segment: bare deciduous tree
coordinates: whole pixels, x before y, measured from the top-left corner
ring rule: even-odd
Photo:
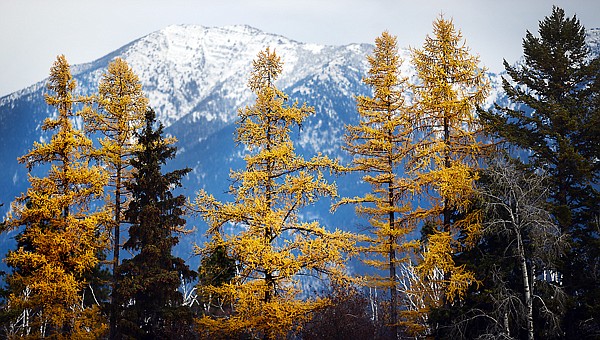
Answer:
[[[498,305],[502,318],[496,321],[504,327],[507,337],[511,336],[510,324],[515,322],[519,324],[524,321],[528,339],[533,339],[537,332],[534,318],[543,324],[543,329],[550,336],[560,334],[559,320],[560,302],[563,295],[561,284],[561,275],[557,270],[557,261],[564,249],[563,235],[551,215],[546,209],[546,200],[548,196],[548,189],[543,175],[538,173],[529,173],[518,169],[514,164],[499,161],[487,170],[481,191],[486,217],[484,234],[493,235],[505,240],[506,247],[504,251],[505,256],[513,260],[520,273],[520,291],[513,291],[502,283],[502,274],[499,272],[496,293],[492,298]],[[534,305],[537,306],[538,315],[534,315]],[[508,320],[512,317],[520,320]]]

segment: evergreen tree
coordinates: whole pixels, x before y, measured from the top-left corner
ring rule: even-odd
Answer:
[[[37,166],[47,172],[46,177],[29,176],[30,188],[16,200],[12,207],[13,214],[7,218],[8,229],[24,228],[17,238],[18,249],[7,254],[5,262],[15,270],[7,278],[10,293],[8,307],[25,315],[16,326],[14,335],[37,338],[49,336],[60,337],[98,337],[105,329],[100,320],[98,308],[84,308],[82,292],[87,283],[86,279],[99,262],[97,255],[107,246],[107,238],[101,228],[109,223],[109,214],[103,210],[91,210],[92,200],[102,197],[107,175],[101,168],[90,163],[89,158],[93,143],[82,132],[73,127],[72,121],[78,113],[73,112],[73,105],[81,100],[73,95],[76,84],[70,72],[70,66],[64,56],[59,56],[51,69],[48,88],[51,93],[46,95],[46,102],[58,110],[57,118],[47,118],[42,125],[43,131],[53,132],[49,142],[36,143],[28,153],[18,160],[25,164],[30,172]]]
[[[131,225],[129,229],[129,238],[122,247],[136,254],[132,259],[124,259],[118,270],[118,289],[114,295],[118,298],[116,303],[122,310],[119,316],[117,336],[136,339],[190,339],[193,321],[190,308],[182,306],[183,297],[178,288],[183,280],[189,282],[195,275],[182,259],[172,255],[172,249],[178,242],[178,237],[172,235],[186,224],[182,217],[185,200],[184,195],[174,196],[172,192],[173,188],[181,186],[181,180],[191,169],[177,170],[163,174],[162,167],[166,161],[175,157],[176,149],[162,138],[163,130],[162,124],[154,129],[156,121],[154,110],[149,109],[145,116],[146,125],[138,137],[139,150],[135,152],[130,164],[134,167],[133,177],[127,184],[127,188],[132,194],[132,199],[125,213],[125,218]]]
[[[117,283],[116,273],[119,263],[121,240],[120,232],[121,226],[124,222],[123,212],[130,195],[125,186],[126,181],[131,177],[131,168],[129,161],[137,147],[134,132],[142,127],[148,99],[144,95],[141,84],[133,71],[124,60],[118,58],[109,64],[108,70],[103,76],[100,82],[96,99],[99,110],[86,110],[84,117],[87,131],[101,134],[99,156],[107,166],[109,174],[109,185],[112,189],[111,195],[108,199],[107,205],[113,213],[113,221],[112,225],[113,235],[112,241],[113,255],[113,273],[112,292],[117,291]],[[116,306],[111,301],[110,308],[110,339],[114,337],[116,326]]]
[[[503,87],[509,99],[516,104],[516,108],[495,106],[495,110],[480,113],[490,130],[506,141],[530,152],[527,162],[534,169],[545,169],[549,177],[551,210],[562,232],[571,236],[570,247],[559,270],[563,277],[563,285],[573,300],[564,322],[564,329],[569,339],[584,336],[600,336],[600,240],[598,236],[600,201],[598,182],[600,171],[598,137],[600,133],[598,97],[599,89],[600,59],[592,60],[589,49],[585,42],[585,30],[576,17],[566,18],[563,9],[554,7],[551,15],[539,23],[539,38],[528,31],[523,41],[524,62],[512,67],[504,60],[504,64],[511,81],[503,79]]]
[[[405,238],[415,229],[415,225],[406,218],[411,208],[409,201],[411,197],[410,193],[413,189],[409,180],[403,177],[403,164],[410,149],[412,127],[409,109],[405,103],[404,94],[407,79],[400,76],[399,71],[402,62],[398,56],[397,45],[397,38],[384,31],[375,41],[375,50],[367,58],[370,65],[369,76],[362,81],[373,89],[373,96],[357,96],[357,106],[360,120],[357,126],[346,126],[346,149],[353,157],[352,170],[364,172],[363,181],[371,185],[372,190],[361,197],[341,199],[340,204],[357,204],[357,214],[368,216],[373,230],[367,247],[363,250],[367,255],[366,264],[387,272],[387,276],[376,275],[369,277],[369,284],[373,287],[388,290],[390,295],[389,321],[394,333],[398,334],[398,299],[397,295],[398,277],[397,269],[398,263],[407,260],[407,256],[401,257],[401,253],[407,253],[415,244]]]
[[[475,115],[476,108],[484,102],[490,86],[482,68],[478,64],[478,58],[470,54],[462,39],[461,31],[456,31],[453,22],[440,17],[433,24],[433,36],[427,36],[423,48],[412,50],[412,61],[415,66],[419,83],[415,87],[415,126],[417,130],[413,139],[413,152],[407,166],[407,173],[415,180],[426,204],[413,211],[413,217],[424,222],[424,230],[431,229],[426,234],[423,246],[423,262],[417,267],[421,277],[438,281],[433,287],[441,287],[444,298],[440,301],[428,301],[428,307],[435,307],[444,302],[450,303],[463,297],[469,285],[476,281],[473,273],[455,263],[453,255],[474,245],[480,233],[481,227],[479,214],[471,209],[475,196],[475,182],[479,175],[479,161],[485,154],[486,145],[481,141],[482,132]],[[434,272],[440,270],[444,276],[435,280]]]
[[[337,166],[332,160],[320,155],[308,160],[296,155],[290,137],[291,128],[300,125],[313,110],[305,105],[286,104],[287,96],[274,85],[282,70],[281,59],[268,49],[257,54],[248,86],[257,96],[255,104],[239,111],[240,118],[236,140],[248,150],[245,169],[231,174],[234,183],[230,189],[236,200],[230,203],[221,203],[202,190],[197,199],[197,208],[209,225],[209,234],[222,237],[229,255],[237,261],[237,272],[231,283],[209,288],[216,294],[227,297],[233,308],[231,316],[224,320],[205,315],[199,322],[209,335],[229,337],[245,333],[266,338],[280,338],[302,326],[309,317],[310,312],[323,305],[326,301],[318,298],[300,299],[301,285],[299,275],[327,276],[329,280],[343,280],[345,276],[343,269],[345,252],[353,250],[351,235],[338,231],[330,232],[316,221],[302,221],[299,216],[300,210],[323,196],[334,196],[337,188],[325,180],[321,169]],[[232,233],[226,233],[225,227],[231,228]]]

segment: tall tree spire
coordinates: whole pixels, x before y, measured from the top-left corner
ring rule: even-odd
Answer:
[[[107,204],[113,212],[112,236],[113,248],[113,277],[112,288],[113,294],[118,289],[116,275],[120,257],[121,235],[121,226],[124,222],[123,213],[127,203],[129,195],[125,187],[125,183],[131,176],[131,169],[129,161],[137,147],[134,137],[135,131],[142,127],[148,100],[143,93],[141,83],[133,71],[123,59],[118,58],[109,64],[108,70],[103,76],[100,82],[96,99],[99,110],[87,110],[84,116],[87,131],[101,133],[99,156],[103,163],[107,164],[109,175],[109,185],[112,189],[108,198]],[[111,301],[110,334],[109,338],[113,339],[116,329],[115,305]]]
[[[356,210],[358,214],[369,216],[373,234],[369,239],[369,245],[364,251],[366,257],[365,264],[387,271],[388,275],[384,277],[377,275],[369,277],[368,285],[388,290],[390,295],[390,323],[394,334],[398,334],[398,277],[397,268],[399,263],[407,260],[406,253],[410,252],[411,244],[405,237],[416,228],[407,218],[411,206],[409,202],[413,188],[410,180],[405,178],[403,164],[410,151],[412,134],[412,127],[409,107],[405,102],[405,91],[408,87],[406,78],[401,77],[399,72],[402,61],[398,55],[397,38],[386,31],[374,41],[376,45],[372,54],[367,57],[370,67],[368,75],[362,81],[372,89],[372,96],[357,96],[357,108],[360,119],[358,124],[347,126],[345,149],[353,156],[352,170],[364,173],[363,180],[371,186],[371,191],[361,196],[343,199],[337,204],[357,204]]]
[[[412,59],[419,81],[415,88],[416,127],[417,131],[412,159],[409,163],[408,173],[415,178],[417,185],[421,188],[428,205],[415,211],[415,217],[426,221],[431,230],[427,231],[424,258],[419,268],[423,276],[427,276],[437,269],[444,271],[444,277],[441,283],[445,301],[451,302],[462,297],[471,283],[476,282],[473,274],[464,268],[455,264],[453,254],[476,243],[481,227],[478,215],[470,210],[474,201],[475,183],[478,177],[479,161],[484,154],[485,146],[480,138],[482,131],[475,114],[478,106],[483,104],[490,86],[477,57],[471,54],[462,39],[461,32],[457,31],[452,21],[440,16],[433,24],[433,36],[427,36],[421,49],[414,49]]]
[[[5,262],[16,270],[6,279],[10,289],[9,307],[27,314],[15,335],[38,337],[54,336],[77,337],[96,337],[102,333],[102,325],[92,324],[94,317],[86,320],[85,315],[92,316],[82,303],[82,292],[86,284],[86,276],[95,268],[99,261],[97,256],[107,245],[106,235],[101,228],[109,223],[107,211],[91,209],[91,201],[102,197],[107,175],[100,167],[92,165],[89,160],[92,143],[83,132],[73,127],[72,120],[77,114],[72,107],[80,100],[73,94],[76,84],[71,74],[69,65],[65,57],[61,55],[52,66],[48,86],[50,93],[46,95],[46,102],[58,110],[57,118],[47,118],[41,127],[44,131],[53,132],[49,142],[36,143],[28,153],[19,159],[30,171],[39,166],[46,166],[47,177],[29,176],[30,188],[16,200],[12,207],[13,213],[7,220],[7,226],[11,229],[25,227],[18,237],[18,249],[7,254]]]

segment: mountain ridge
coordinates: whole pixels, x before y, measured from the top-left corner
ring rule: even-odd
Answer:
[[[150,33],[134,40],[95,60],[83,63],[71,65],[72,74],[76,76],[87,71],[91,68],[95,68],[98,63],[105,64],[101,61],[107,61],[106,64],[117,56],[121,56],[120,52],[135,44],[139,41],[152,35],[174,27],[200,27],[206,29],[222,29],[241,27],[246,27],[250,31],[263,33],[277,37],[283,38],[292,42],[312,46],[319,48],[329,46],[339,46],[364,45],[372,47],[371,43],[357,43],[342,45],[323,45],[299,42],[296,40],[290,39],[283,36],[271,33],[266,33],[249,25],[243,24],[211,27],[193,24],[174,24]],[[44,87],[47,80],[47,77],[33,84],[0,97],[0,104],[31,93],[36,91]],[[596,55],[600,54],[600,27],[595,27],[587,29],[587,41],[590,46],[592,53]],[[505,73],[501,70],[490,73],[496,74]],[[400,50],[407,50],[405,47]]]
[[[139,77],[144,91],[168,134],[177,137],[178,157],[168,166],[175,169],[190,166],[193,170],[184,183],[183,194],[193,199],[197,190],[203,188],[220,199],[228,199],[226,192],[229,186],[229,170],[243,167],[243,151],[238,150],[233,139],[237,110],[252,103],[254,96],[246,86],[252,63],[258,52],[270,47],[276,51],[283,63],[283,71],[277,85],[291,98],[315,107],[316,114],[310,117],[300,130],[293,132],[296,149],[308,157],[318,152],[342,159],[348,157],[341,150],[345,124],[356,124],[357,118],[354,96],[371,94],[369,88],[361,82],[369,67],[366,57],[372,50],[373,45],[367,44],[328,45],[306,44],[274,34],[264,32],[247,25],[208,27],[197,25],[171,25],[135,40],[92,62],[72,66],[72,72],[77,82],[77,93],[87,95],[96,92],[98,84],[110,61],[117,57],[125,59]],[[0,145],[4,151],[1,156],[0,203],[5,203],[0,212],[6,213],[15,197],[27,189],[27,170],[16,160],[30,149],[34,142],[49,137],[40,130],[44,118],[56,114],[44,101],[45,79],[26,88],[0,98]],[[356,228],[361,222],[350,210],[331,216],[327,202],[304,213],[307,218],[317,218],[330,227]],[[493,88],[486,103],[488,107],[494,102],[503,98],[500,74],[488,72]],[[204,227],[198,217],[189,217],[190,224],[198,226],[198,232],[184,240],[181,252],[191,252],[191,245],[199,239]],[[360,182],[358,176],[336,179],[340,195],[349,194]],[[401,70],[403,76],[414,77],[409,50],[401,48],[398,53],[404,61]],[[590,45],[597,55],[600,41],[600,28],[589,32]],[[0,237],[0,247],[5,251],[12,244],[8,234]]]

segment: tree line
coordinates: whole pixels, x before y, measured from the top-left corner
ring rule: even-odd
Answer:
[[[30,171],[28,189],[13,202],[10,213],[2,225],[4,231],[18,230],[17,249],[9,251],[4,260],[9,267],[2,292],[1,333],[8,338],[209,339],[293,338],[314,339],[482,338],[531,339],[594,338],[600,335],[600,205],[598,181],[600,173],[600,59],[591,55],[581,23],[556,6],[539,24],[538,36],[528,32],[523,40],[524,59],[515,65],[504,62],[507,73],[502,85],[511,105],[481,109],[491,88],[488,78],[452,21],[439,16],[421,48],[412,48],[410,61],[399,59],[396,37],[386,31],[375,39],[375,48],[366,59],[370,67],[363,80],[372,94],[356,97],[357,124],[346,126],[344,150],[351,158],[349,165],[321,154],[307,158],[295,152],[291,135],[315,109],[291,99],[275,85],[284,62],[268,47],[254,59],[247,87],[256,95],[254,103],[239,110],[235,141],[245,152],[245,167],[231,171],[230,201],[223,202],[201,189],[193,201],[175,193],[190,168],[167,172],[162,168],[176,155],[175,138],[167,138],[144,94],[139,79],[123,59],[111,61],[93,96],[79,96],[65,56],[59,56],[51,68],[45,101],[58,112],[43,122],[42,129],[52,136],[47,142],[36,142],[20,160]],[[362,234],[334,229],[301,217],[302,209],[324,198],[333,199],[332,211],[349,204],[369,225]],[[186,213],[202,217],[207,224],[207,241],[194,250],[201,260],[196,271],[171,252],[186,229]],[[369,189],[352,197],[339,197],[331,177],[359,173]],[[368,275],[352,275],[348,269],[348,259],[355,257],[370,269]],[[417,72],[414,82],[399,74],[403,62],[410,62]],[[319,281],[322,288],[307,292],[306,281]]]

